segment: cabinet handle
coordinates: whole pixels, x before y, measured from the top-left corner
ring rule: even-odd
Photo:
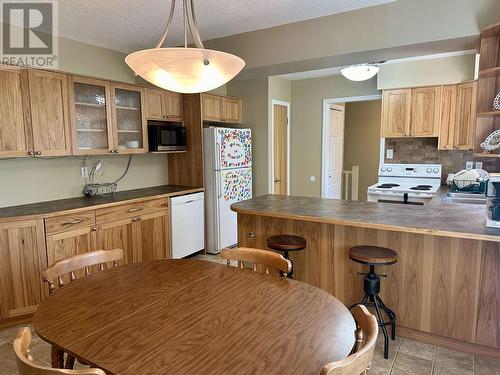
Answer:
[[[91,226],[91,231],[95,232],[96,230],[97,232],[97,226],[93,226],[92,228]]]
[[[34,152],[33,151],[29,151],[28,154],[30,156],[34,156]]]
[[[128,209],[128,211],[129,213],[141,211],[145,208],[143,207],[134,207],[136,208],[132,208]]]
[[[255,233],[253,232],[249,232],[248,234],[248,238],[255,238]]]
[[[60,225],[62,226],[75,225],[80,223],[83,222],[83,219],[77,219],[69,222],[65,222]]]
[[[108,151],[111,153],[119,153],[119,150],[115,149],[113,150]]]
[[[142,221],[141,220],[143,219],[139,216],[137,217],[132,218],[132,222]]]
[[[41,151],[37,151],[36,150],[35,155],[41,155]]]

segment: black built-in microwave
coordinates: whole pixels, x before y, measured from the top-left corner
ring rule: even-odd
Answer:
[[[148,131],[149,151],[152,152],[181,151],[187,150],[186,129],[181,123],[177,123],[158,121],[148,121]]]

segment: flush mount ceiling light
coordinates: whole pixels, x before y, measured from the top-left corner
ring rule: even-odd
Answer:
[[[234,55],[220,51],[205,49],[199,35],[194,8],[192,0],[181,0],[183,5],[184,31],[184,47],[176,47],[162,48],[170,28],[175,8],[175,0],[171,0],[171,7],[164,33],[158,42],[155,48],[137,51],[128,55],[124,60],[134,72],[151,83],[167,90],[183,93],[197,93],[212,90],[226,83],[236,76],[243,68],[245,64],[244,60]],[[188,28],[196,48],[188,48]]]
[[[377,74],[379,70],[378,66],[371,64],[360,64],[358,65],[354,65],[341,69],[341,74],[346,78],[353,81],[362,81],[367,80],[371,78]]]

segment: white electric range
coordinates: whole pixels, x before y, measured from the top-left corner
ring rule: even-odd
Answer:
[[[427,203],[431,200],[438,190],[441,184],[442,165],[434,164],[381,164],[379,167],[379,175],[378,182],[368,188],[368,202],[391,203],[397,203],[415,205],[422,205]]]

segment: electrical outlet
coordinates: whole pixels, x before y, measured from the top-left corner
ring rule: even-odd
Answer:
[[[86,167],[81,167],[81,177],[83,178],[87,178],[88,176],[88,168]]]
[[[393,149],[387,149],[386,154],[386,158],[389,159],[393,159]]]
[[[476,165],[476,169],[482,169],[483,165],[483,162],[478,161],[475,165]]]
[[[470,170],[473,169],[474,163],[471,161],[467,161],[466,164],[466,170]]]

